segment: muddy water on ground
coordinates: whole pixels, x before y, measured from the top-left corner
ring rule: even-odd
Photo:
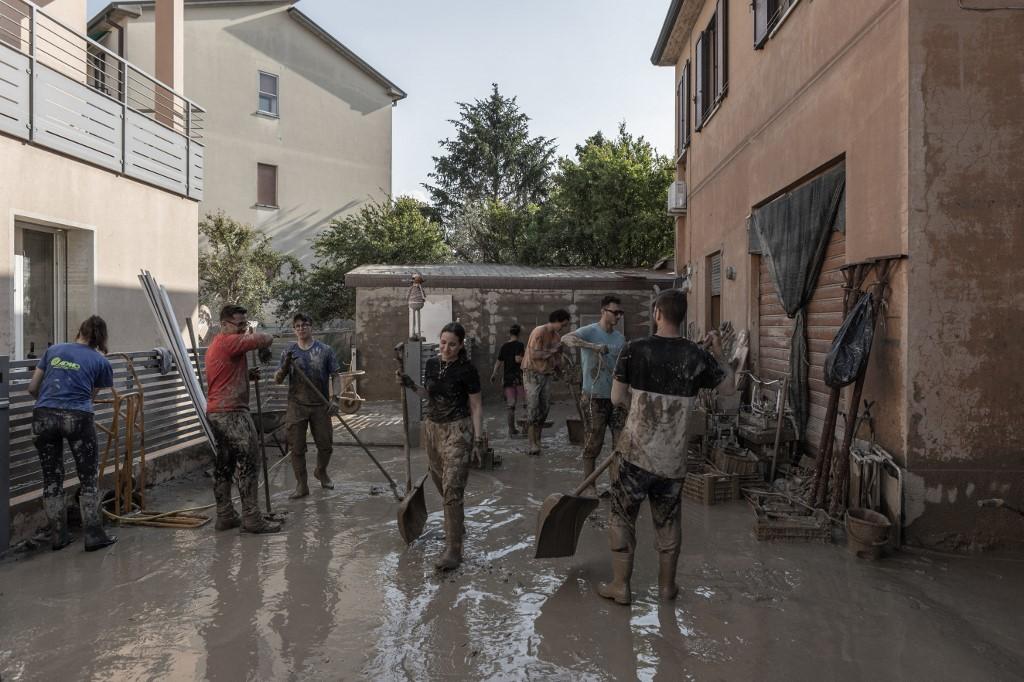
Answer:
[[[396,503],[380,490],[374,467],[357,449],[338,448],[332,470],[338,487],[298,501],[286,500],[293,481],[288,464],[274,470],[274,509],[288,512],[284,532],[270,536],[242,536],[229,532],[123,528],[113,550],[85,555],[79,543],[59,553],[46,552],[0,564],[0,677],[4,680],[113,679],[308,680],[369,679],[666,679],[1020,679],[1024,672],[1017,617],[1024,593],[1021,563],[1012,560],[931,558],[903,555],[874,564],[857,561],[838,546],[764,545],[751,538],[751,515],[742,503],[706,508],[685,502],[679,600],[668,606],[655,600],[657,570],[648,515],[642,512],[632,608],[599,599],[593,588],[609,574],[605,535],[606,502],[591,516],[574,559],[532,560],[532,539],[537,509],[547,492],[570,489],[578,476],[578,462],[561,426],[542,458],[526,458],[524,441],[496,441],[506,460],[501,470],[471,473],[467,503],[467,561],[447,577],[435,574],[431,564],[442,549],[440,503],[428,480],[427,503],[432,513],[423,537],[407,549],[400,541],[395,521]],[[151,491],[151,507],[164,509],[212,501],[211,480],[198,474]],[[397,450],[377,450],[393,475],[405,471]],[[414,471],[425,472],[425,458],[419,452]],[[375,440],[398,439],[393,429]]]

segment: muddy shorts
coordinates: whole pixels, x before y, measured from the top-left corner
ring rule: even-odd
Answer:
[[[645,498],[649,501],[655,532],[655,542],[657,550],[662,553],[674,553],[679,551],[681,536],[680,526],[681,516],[681,495],[683,480],[664,478],[640,468],[619,457],[612,465],[611,508],[612,551],[632,553],[635,549],[635,531],[636,521],[641,505]]]
[[[38,452],[42,472],[44,497],[55,498],[63,495],[64,472],[63,443],[66,439],[75,462],[78,477],[83,493],[96,493],[98,477],[98,448],[93,413],[83,411],[47,408],[36,408],[33,412],[32,431],[34,444]]]
[[[249,411],[208,413],[208,415],[217,443],[214,473],[215,484],[226,481],[230,482],[236,473],[240,490],[248,480],[258,480],[258,446],[256,429]]]
[[[610,399],[591,396],[583,392],[581,403],[585,428],[585,438],[582,455],[584,459],[595,460],[603,448],[605,433],[608,428],[612,429],[613,445],[618,435],[619,430],[614,419],[615,411]]]
[[[473,436],[472,424],[469,418],[448,422],[424,421],[425,448],[428,456],[429,472],[433,481],[444,501],[445,506],[462,505],[468,477],[469,458],[472,447]]]
[[[553,379],[552,375],[537,373],[526,369],[523,374],[527,403],[527,423],[542,426],[547,419],[550,408],[550,398],[551,386]]]
[[[506,407],[513,408],[518,404],[525,403],[527,399],[525,387],[521,384],[509,386],[503,387],[503,391]]]

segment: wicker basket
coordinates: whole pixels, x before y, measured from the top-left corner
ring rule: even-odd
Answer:
[[[683,484],[683,495],[692,500],[708,506],[729,501],[740,498],[739,478],[732,475],[713,472],[707,473],[687,473]]]
[[[759,461],[755,455],[745,448],[727,445],[721,445],[714,448],[714,461],[716,468],[726,473],[746,475],[759,473]]]

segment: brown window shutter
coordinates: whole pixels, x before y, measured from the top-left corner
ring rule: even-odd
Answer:
[[[696,43],[695,56],[695,88],[694,129],[698,131],[701,129],[703,122],[704,108],[705,104],[703,94],[704,95],[706,62],[704,53],[705,37],[705,33],[701,32]]]
[[[683,144],[684,149],[689,146],[690,141],[689,110],[689,106],[691,94],[690,81],[690,63],[688,60],[684,65],[683,73],[682,94],[683,107],[682,110],[682,122]]]
[[[277,166],[261,163],[257,165],[257,205],[278,207],[277,196]]]
[[[716,58],[716,99],[721,99],[725,95],[728,82],[727,70],[728,58],[728,0],[718,0],[715,19],[716,31],[716,37],[715,46],[717,51]]]
[[[762,48],[767,39],[768,33],[769,7],[769,0],[753,0],[754,18],[754,46],[756,50]]]
[[[722,288],[721,271],[721,252],[713,254],[711,260],[711,296],[720,296]]]

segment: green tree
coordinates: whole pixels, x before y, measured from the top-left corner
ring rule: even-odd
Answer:
[[[644,138],[631,135],[622,122],[616,138],[609,139],[599,132],[576,147],[576,158],[561,158],[552,180],[552,190],[536,232],[541,242],[531,255],[536,261],[553,264],[599,267],[640,267],[649,266],[672,250],[674,238],[673,221],[666,213],[667,190],[675,175],[671,160],[657,152]]]
[[[368,202],[354,214],[334,221],[312,240],[316,262],[310,270],[294,273],[278,291],[279,297],[278,315],[283,318],[298,310],[306,312],[319,322],[335,319],[348,319],[355,316],[355,290],[344,287],[344,274],[361,265],[372,264],[402,265],[442,263],[452,261],[451,251],[445,243],[439,226],[429,218],[429,207],[410,197]]]
[[[283,282],[287,272],[301,270],[298,260],[273,249],[270,238],[252,227],[227,217],[223,212],[207,214],[199,224],[199,233],[206,238],[207,244],[199,253],[199,299],[217,315],[221,306],[231,303],[245,306],[255,317],[275,296],[275,291]]]
[[[431,197],[433,208],[445,231],[446,239],[459,256],[467,260],[493,260],[510,257],[507,251],[482,248],[488,241],[480,236],[490,234],[492,227],[473,231],[471,227],[495,221],[497,230],[514,228],[507,218],[543,201],[547,194],[555,152],[554,140],[543,137],[530,137],[529,117],[521,111],[515,98],[501,95],[497,84],[493,84],[490,97],[469,103],[459,102],[459,118],[450,120],[455,129],[454,137],[439,141],[444,153],[433,158],[435,170],[428,176],[433,184],[424,184]],[[469,228],[470,234],[462,234]]]

